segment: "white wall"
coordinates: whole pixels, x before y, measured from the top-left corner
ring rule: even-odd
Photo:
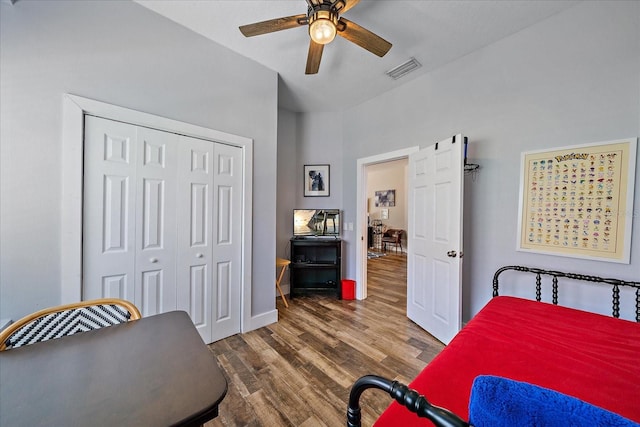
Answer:
[[[79,2],[75,1],[21,1],[13,5],[3,1],[0,5],[0,81],[1,85],[0,108],[0,197],[0,317],[18,318],[28,313],[60,302],[61,237],[61,121],[63,93],[68,93],[254,139],[254,197],[252,289],[252,316],[274,311],[273,295],[276,185],[277,81],[276,73],[226,49],[132,2],[118,1]]]
[[[631,264],[616,264],[517,252],[516,247],[520,153],[524,151],[640,136],[640,2],[585,2],[485,48],[475,52],[363,104],[344,112],[344,138],[343,205],[347,215],[354,215],[356,208],[356,159],[417,145],[425,147],[454,134],[461,133],[469,136],[469,161],[480,164],[481,168],[474,181],[469,177],[465,178],[464,318],[468,319],[490,299],[492,274],[501,265],[519,264],[637,280],[640,276],[640,173],[636,174]],[[583,302],[584,308],[610,313],[610,301],[589,298]],[[347,244],[345,277],[353,276],[355,271],[355,250],[352,244]],[[355,236],[345,236],[353,243]]]

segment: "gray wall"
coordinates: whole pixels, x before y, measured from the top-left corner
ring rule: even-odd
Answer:
[[[302,175],[302,166],[297,167],[297,160],[298,122],[299,114],[280,109],[278,114],[277,181],[278,190],[277,195],[276,234],[276,256],[286,259],[290,259],[290,249],[289,240],[293,233],[293,218],[292,211],[297,205],[297,192],[302,192],[302,182],[297,188],[295,184],[300,182]],[[281,283],[285,293],[289,293],[289,274],[288,269]]]
[[[61,219],[61,127],[63,94],[68,93],[254,139],[253,204],[256,214],[253,221],[252,316],[274,311],[273,295],[276,185],[277,83],[276,73],[222,47],[132,2],[118,1],[21,1],[13,5],[3,1],[0,5],[0,60],[1,180],[0,232],[0,317],[18,318],[28,313],[60,302]]]
[[[277,230],[277,255],[289,259],[290,249],[289,241],[293,232],[293,209],[332,208],[343,209],[343,173],[344,163],[342,155],[343,146],[342,125],[342,115],[336,112],[316,113],[312,114],[294,113],[280,109],[278,121],[278,181]],[[330,197],[303,197],[303,167],[307,164],[330,164]],[[355,222],[355,210],[347,217],[343,216],[341,220]],[[283,280],[285,293],[288,289],[289,277],[287,272]],[[354,235],[353,231],[343,231],[341,235]]]
[[[640,172],[636,176],[631,265],[626,265],[516,252],[520,154],[525,151],[640,136],[640,2],[584,2],[564,12],[460,59],[343,113],[343,181],[339,185],[334,179],[331,186],[342,185],[342,207],[353,222],[356,211],[356,159],[413,146],[427,147],[437,141],[458,133],[469,136],[469,160],[482,166],[475,180],[465,178],[465,245],[463,294],[464,318],[469,320],[490,298],[492,274],[500,265],[521,264],[638,280],[640,276],[640,226],[638,214],[640,201]],[[355,277],[355,235],[346,233],[346,267],[344,277]],[[586,298],[585,308],[610,313],[609,301]],[[302,144],[315,145],[315,141],[310,135]],[[299,125],[304,127],[309,120],[305,116]]]
[[[344,164],[342,154],[343,147],[342,122],[342,116],[335,112],[324,112],[326,113],[299,114],[297,137],[298,138],[297,159],[299,170],[299,177],[296,183],[295,195],[297,204],[296,208],[340,208],[343,197],[342,177]],[[330,164],[330,197],[303,197],[303,168],[304,164]]]

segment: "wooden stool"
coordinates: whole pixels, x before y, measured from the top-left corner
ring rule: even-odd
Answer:
[[[288,308],[288,304],[280,285],[282,279],[285,271],[287,267],[291,262],[292,261],[280,258],[276,258],[276,266],[277,268],[281,267],[281,270],[278,277],[276,281],[276,286],[281,296],[286,308]]]

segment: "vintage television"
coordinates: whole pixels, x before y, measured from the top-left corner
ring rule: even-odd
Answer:
[[[294,209],[293,214],[293,233],[295,238],[339,238],[341,226],[340,213],[340,209]]]

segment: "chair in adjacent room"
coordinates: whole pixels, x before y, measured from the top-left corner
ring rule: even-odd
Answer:
[[[388,246],[393,246],[396,253],[399,247],[400,251],[402,253],[402,237],[404,233],[404,230],[398,229],[389,229],[383,234],[382,240],[383,250],[386,251]]]
[[[0,333],[0,351],[8,350],[22,346],[92,330],[127,322],[131,320],[141,319],[141,313],[135,305],[125,300],[110,298],[84,301],[47,308],[26,316],[10,325]]]

